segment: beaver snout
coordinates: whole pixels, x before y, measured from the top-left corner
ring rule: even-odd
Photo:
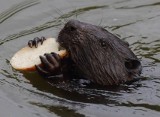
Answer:
[[[66,48],[67,49],[69,45],[73,44],[78,43],[78,42],[80,38],[76,38],[79,37],[81,30],[83,30],[83,29],[85,25],[81,22],[77,20],[71,20],[67,22],[64,27],[60,32],[58,36],[58,40],[57,40],[60,44],[62,46]]]
[[[69,20],[65,25],[64,29],[68,30],[69,31],[74,31],[79,28],[82,27],[82,23],[79,22],[81,21],[75,20]]]

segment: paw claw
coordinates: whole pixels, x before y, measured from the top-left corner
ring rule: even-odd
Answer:
[[[45,53],[45,55],[43,56],[39,56],[42,64],[42,68],[41,66],[36,66],[37,71],[41,74],[44,74],[49,76],[53,75],[57,75],[61,73],[61,65],[60,61],[56,59],[55,55],[57,55],[56,53],[54,56],[51,54]]]
[[[42,36],[41,39],[41,44],[43,44],[43,43],[46,39],[46,38]]]
[[[33,41],[31,40],[28,41],[28,45],[31,49],[33,47],[33,43],[32,45]]]
[[[28,46],[32,48],[34,45],[37,49],[38,45],[38,43],[41,43],[41,46],[46,39],[45,37],[40,37],[42,38],[36,37],[32,40],[28,41]]]

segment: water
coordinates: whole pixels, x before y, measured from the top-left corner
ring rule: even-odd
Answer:
[[[70,0],[26,0],[28,1],[20,0],[1,0],[0,5],[0,116],[5,117],[58,117],[56,116],[65,117],[129,117],[159,117],[160,115],[160,32],[160,4],[159,0],[94,0],[90,1]],[[10,58],[12,57],[14,53],[27,44],[28,40],[32,39],[37,36],[39,37],[43,36],[48,37],[57,37],[58,33],[68,19],[76,19],[105,27],[106,29],[119,36],[124,40],[128,41],[132,50],[141,59],[143,67],[142,80],[131,85],[127,86],[114,87],[109,89],[104,89],[96,87],[80,86],[75,86],[74,83],[69,85],[67,84],[53,84],[55,83],[42,79],[37,73],[22,73],[13,69],[12,68],[9,63]]]

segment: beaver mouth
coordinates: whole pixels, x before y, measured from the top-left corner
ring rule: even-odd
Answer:
[[[65,51],[66,52],[66,56],[69,56],[70,55],[70,51],[69,50],[66,46],[66,44],[62,41],[59,42],[57,39],[57,43],[59,44],[58,49],[60,51]]]
[[[58,50],[68,50],[63,46],[64,42],[58,42],[59,45]]]
[[[58,36],[57,41],[59,44],[59,50],[66,50],[67,54],[70,54],[70,51],[73,45],[72,42],[74,38],[75,37],[71,34],[67,32],[66,31],[64,27],[59,33]]]

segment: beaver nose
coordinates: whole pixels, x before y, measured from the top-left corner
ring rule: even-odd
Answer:
[[[76,20],[70,20],[66,23],[65,28],[67,28],[67,30],[71,31],[75,31],[79,26],[80,25],[80,21]]]
[[[81,23],[79,22],[81,21],[76,20],[72,20],[74,19],[70,20],[69,20],[66,25],[71,26],[76,26]]]

